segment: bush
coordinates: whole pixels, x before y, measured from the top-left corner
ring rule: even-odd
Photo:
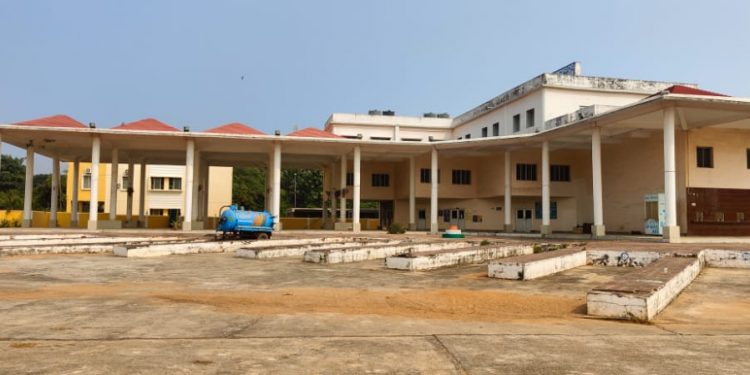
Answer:
[[[490,245],[490,242],[489,241],[485,239],[480,242],[480,246],[486,246]]]
[[[388,228],[388,233],[391,234],[403,234],[406,232],[406,228],[402,225],[398,223],[392,223]]]

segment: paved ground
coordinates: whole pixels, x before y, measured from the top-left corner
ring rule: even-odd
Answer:
[[[486,278],[486,266],[475,265],[428,272],[401,272],[384,269],[380,261],[338,265],[305,264],[296,259],[254,260],[233,258],[229,253],[145,259],[126,259],[100,255],[0,257],[0,373],[332,373],[452,373],[567,374],[748,373],[750,364],[750,270],[708,269],[651,325],[624,323],[588,318],[585,314],[585,292],[629,269],[583,267],[533,281],[520,282]]]

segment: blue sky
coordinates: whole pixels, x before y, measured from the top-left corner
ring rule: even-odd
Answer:
[[[60,113],[105,127],[152,116],[177,127],[188,126],[197,131],[236,120],[270,133],[276,129],[287,132],[296,127],[321,126],[331,112],[364,112],[374,108],[395,110],[398,114],[419,115],[424,112],[448,112],[454,116],[525,80],[577,60],[582,62],[584,74],[700,83],[700,87],[737,96],[750,96],[750,46],[750,1],[612,1],[520,2],[480,1],[134,1],[0,1],[3,31],[0,35],[0,122],[6,123]],[[22,152],[4,144],[3,152],[21,156]],[[40,159],[39,171],[49,171],[49,163]]]

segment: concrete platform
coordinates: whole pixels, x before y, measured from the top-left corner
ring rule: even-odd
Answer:
[[[490,260],[533,253],[533,245],[521,245],[493,244],[495,245],[477,246],[466,248],[436,251],[418,252],[397,256],[393,256],[386,258],[385,266],[390,269],[407,270],[413,271],[420,270],[429,270],[465,264],[482,263]]]
[[[703,263],[702,256],[690,257],[679,257],[669,256],[660,259],[643,268],[624,275],[608,283],[593,289],[587,294],[587,310],[589,315],[614,319],[634,320],[643,322],[650,321],[661,311],[685,288],[697,277],[701,270]]]
[[[715,249],[707,249],[702,251],[705,260],[706,266],[724,268],[750,268],[750,251]]]
[[[554,274],[563,271],[582,266],[587,264],[586,251],[577,247],[576,249],[566,249],[551,251],[508,258],[500,261],[492,262],[488,265],[488,276],[494,278],[518,280],[529,280]]]
[[[596,265],[622,267],[644,267],[657,260],[663,256],[668,254],[664,252],[638,250],[640,251],[618,250],[588,250],[586,255],[587,259],[587,264]]]
[[[58,239],[54,238],[19,240],[9,240],[0,242],[0,256],[11,256],[41,254],[59,254],[100,253],[108,253],[112,251],[113,245],[136,245],[145,246],[155,243],[159,243],[185,241],[185,239],[178,237],[132,237],[125,236],[121,237],[98,237],[64,238]]]
[[[475,245],[475,243],[464,241],[439,241],[415,242],[410,241],[399,243],[386,245],[380,244],[364,246],[353,248],[331,249],[312,250],[304,253],[304,262],[321,263],[328,264],[357,262],[378,259],[382,259],[396,255],[425,251],[432,251],[463,248]]]
[[[124,257],[137,258],[158,257],[172,255],[180,255],[210,253],[221,253],[235,250],[246,245],[251,241],[207,241],[184,241],[176,243],[162,244],[126,244],[113,246],[112,250],[115,256]]]
[[[284,257],[294,257],[298,256],[302,257],[307,251],[316,250],[325,250],[329,251],[343,249],[341,250],[356,248],[369,245],[385,246],[402,243],[402,241],[376,238],[370,239],[357,239],[353,241],[337,242],[318,242],[290,245],[279,245],[263,247],[247,247],[238,249],[235,254],[237,257],[253,259],[266,259]]]

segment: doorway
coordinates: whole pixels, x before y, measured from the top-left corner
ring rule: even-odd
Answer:
[[[417,230],[423,231],[427,229],[426,224],[426,209],[419,209],[418,211]]]
[[[531,231],[532,227],[532,210],[528,209],[518,209],[516,217],[516,232],[523,232],[527,233]]]
[[[393,201],[380,201],[379,208],[380,225],[381,229],[385,229],[389,228],[393,221],[393,217],[394,205]]]
[[[465,210],[463,209],[457,208],[455,209],[451,209],[450,220],[450,224],[452,225],[456,225],[460,230],[464,230],[465,228]]]

